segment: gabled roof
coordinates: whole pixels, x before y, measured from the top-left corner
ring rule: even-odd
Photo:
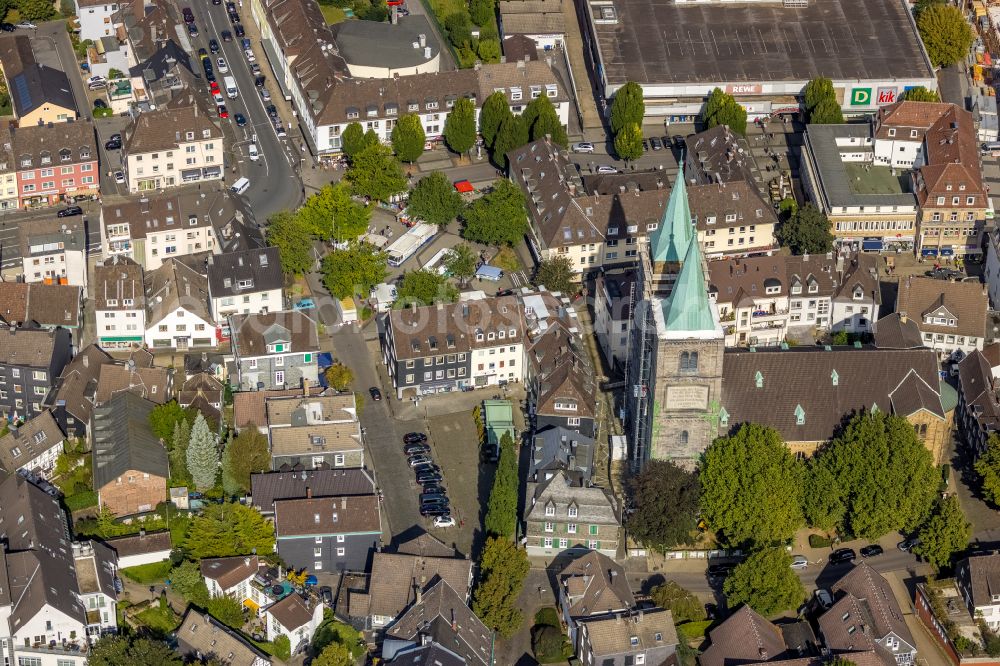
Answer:
[[[209,256],[207,269],[209,285],[212,297],[215,298],[282,289],[284,280],[278,249],[274,247],[235,251]]]
[[[313,614],[307,604],[298,593],[292,593],[268,607],[265,611],[276,619],[281,625],[291,632],[309,623],[313,619]]]
[[[83,119],[47,125],[27,126],[11,129],[13,155],[16,161],[16,169],[29,168],[39,168],[47,158],[53,167],[98,161],[98,157],[93,122]],[[31,167],[22,167],[22,161],[31,158]]]
[[[17,117],[22,118],[42,107],[48,105],[73,111],[75,118],[76,109],[68,78],[64,72],[38,63],[33,52],[29,37],[23,33],[0,38],[0,57],[5,77],[10,88],[10,95]]]
[[[172,546],[170,531],[162,531],[151,533],[141,533],[137,535],[118,537],[105,540],[106,544],[116,552],[119,558],[135,555],[157,553],[171,550]]]
[[[604,554],[592,550],[574,560],[559,572],[559,579],[570,603],[569,616],[576,618],[603,614],[630,609],[635,606],[635,600],[622,566]]]
[[[105,403],[118,393],[125,392],[133,393],[155,404],[163,404],[172,399],[174,392],[174,368],[152,366],[152,356],[145,350],[135,350],[126,361],[102,365],[100,369],[94,402],[98,405]]]
[[[102,365],[115,362],[105,351],[95,344],[91,344],[79,352],[65,367],[56,382],[54,391],[50,392],[50,396],[46,401],[46,406],[52,407],[59,406],[63,407],[69,415],[79,421],[89,423],[97,390],[98,379]]]
[[[984,285],[977,282],[955,282],[919,276],[914,276],[900,281],[895,311],[916,320],[921,332],[935,333],[983,338],[986,333],[986,320],[989,301]],[[922,316],[943,306],[953,314],[956,321],[955,325],[928,323],[922,321]]]
[[[29,324],[47,328],[56,327],[75,328],[79,326],[82,291],[81,286],[36,283],[0,282],[0,320],[12,325]]]
[[[556,507],[557,515],[566,515],[566,510],[572,503],[577,507],[578,523],[610,525],[619,523],[613,500],[604,489],[593,486],[585,487],[573,482],[569,474],[563,470],[556,470],[552,477],[538,483],[528,483],[526,495],[534,500],[526,510],[525,520],[544,521],[545,504],[552,502]]]
[[[274,511],[274,503],[279,500],[306,498],[309,493],[315,498],[371,495],[375,490],[375,483],[366,470],[359,468],[346,469],[318,470],[305,470],[290,472],[268,472],[251,474],[251,493],[253,506],[265,513]]]
[[[49,411],[43,411],[19,427],[12,427],[8,434],[0,438],[0,465],[8,472],[13,472],[27,465],[31,460],[64,441],[64,435],[60,428]]]
[[[972,598],[972,606],[979,607],[995,605],[994,598],[1000,594],[1000,554],[994,553],[989,555],[982,555],[970,557],[965,560],[969,578],[969,592]]]
[[[832,650],[868,649],[863,644],[866,638],[873,637],[876,641],[893,634],[907,644],[904,653],[916,649],[916,644],[899,605],[888,582],[865,562],[860,562],[830,588],[835,596],[843,594],[835,605],[820,617],[819,624],[827,645]],[[844,617],[845,613],[852,613],[848,618]]]
[[[779,628],[759,614],[749,606],[744,604],[735,611],[725,620],[709,633],[710,645],[698,658],[700,666],[737,666],[768,661],[785,653],[786,646]]]
[[[208,323],[212,323],[212,318],[208,308],[208,284],[207,277],[184,262],[172,258],[166,260],[159,268],[145,274],[144,280],[147,310],[146,329],[151,328],[180,308]],[[214,332],[208,330],[204,335],[209,336]]]
[[[95,267],[92,293],[95,311],[107,310],[128,311],[145,309],[145,298],[142,266],[124,255],[114,255]],[[132,304],[126,305],[126,300],[130,300]]]
[[[126,133],[125,142],[125,155],[132,155],[163,150],[176,150],[183,144],[211,140],[222,140],[222,132],[206,114],[200,111],[197,104],[181,108],[159,109],[140,113],[134,124]],[[192,138],[186,138],[189,132],[194,134]]]
[[[381,527],[378,496],[372,495],[329,497],[320,497],[278,500],[274,502],[274,516],[275,534],[278,539],[339,533],[381,534]]]
[[[446,545],[443,542],[426,532],[422,532],[409,540],[401,543],[396,547],[396,552],[402,554],[417,555],[425,557],[446,558],[453,558],[458,556],[457,551],[453,548]]]
[[[94,487],[99,490],[127,471],[134,470],[167,479],[169,475],[167,455],[163,445],[150,429],[149,415],[155,404],[129,392],[119,394],[103,405],[94,410],[91,428],[93,443],[94,471]]]
[[[368,588],[364,594],[350,593],[350,614],[353,618],[377,615],[393,618],[398,617],[418,599],[418,593],[423,594],[440,580],[444,580],[460,596],[468,600],[472,578],[472,560],[455,558],[453,550],[450,556],[438,557],[400,553],[375,552],[373,558]]]
[[[319,348],[317,328],[314,320],[300,311],[294,310],[245,315],[239,314],[230,316],[230,325],[233,349],[243,358],[259,357],[269,355],[268,345],[277,342],[290,343],[291,349],[281,353],[291,353],[316,352]]]
[[[66,330],[62,330],[63,337],[59,338],[60,331],[49,331],[38,329],[9,329],[0,331],[0,364],[14,366],[30,367],[47,370],[52,362],[52,358],[56,350],[57,343],[69,345],[69,335]]]
[[[656,610],[654,611],[638,611],[623,617],[586,618],[579,620],[586,629],[586,637],[595,660],[614,655],[625,655],[648,652],[658,648],[663,650],[663,654],[672,653],[679,641],[670,610]]]
[[[266,401],[270,398],[277,397],[291,397],[304,395],[303,388],[293,388],[289,389],[278,389],[258,391],[239,391],[234,396],[234,426],[238,431],[246,427],[255,426],[263,427],[267,425]],[[325,390],[320,386],[310,386],[309,395],[317,395]]]
[[[531,441],[531,454],[529,465],[528,479],[537,481],[540,471],[563,465],[568,471],[581,473],[586,478],[592,476],[595,441],[575,431],[560,427],[549,427],[534,434]]]
[[[207,660],[213,657],[226,666],[247,666],[258,663],[271,664],[270,658],[235,631],[227,627],[208,614],[190,607],[177,631],[176,636],[178,643],[178,649],[183,655]]]
[[[258,572],[259,562],[256,555],[242,556],[204,559],[200,561],[200,566],[201,573],[204,578],[215,580],[223,590],[234,587],[240,583],[253,577]]]
[[[925,346],[922,339],[919,326],[916,321],[909,317],[898,313],[892,313],[873,322],[875,346],[880,349],[917,349]]]

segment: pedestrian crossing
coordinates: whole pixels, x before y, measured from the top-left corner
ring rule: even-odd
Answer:
[[[517,271],[515,272],[508,273],[511,279],[512,283],[515,288],[518,288],[531,285],[524,271]]]

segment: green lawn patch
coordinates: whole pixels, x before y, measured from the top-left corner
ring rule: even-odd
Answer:
[[[681,636],[689,640],[703,638],[708,627],[712,625],[713,620],[706,620],[702,621],[696,621],[684,623],[676,627]]]
[[[431,7],[438,19],[443,24],[447,17],[456,12],[465,11],[467,7],[467,3],[462,0],[428,0]]]
[[[137,583],[147,585],[155,583],[162,583],[166,578],[172,568],[171,562],[168,560],[165,561],[139,565],[122,569],[121,572],[124,576]]]
[[[135,615],[135,620],[151,630],[155,633],[165,636],[176,630],[180,623],[180,617],[169,608],[161,608],[158,604],[154,603],[153,605]]]
[[[560,627],[560,620],[558,610],[554,607],[544,607],[537,612],[535,616],[535,625],[540,625]]]
[[[832,539],[823,535],[815,534],[809,534],[808,541],[811,548],[821,548],[830,547],[832,544]]]
[[[326,23],[332,25],[342,22],[347,19],[343,8],[320,4],[319,7]]]
[[[502,247],[492,261],[492,265],[502,269],[506,272],[515,272],[521,270],[521,263],[513,249],[508,247]]]
[[[348,648],[353,659],[357,660],[365,653],[365,647],[360,634],[351,626],[338,621],[334,617],[332,611],[324,610],[324,621],[317,630],[312,641],[312,647],[319,654],[326,646],[333,642],[340,643]]]
[[[98,505],[98,494],[94,491],[84,491],[64,498],[64,500],[67,508],[72,512]]]

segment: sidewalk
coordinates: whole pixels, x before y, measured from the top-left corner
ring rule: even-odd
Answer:
[[[915,641],[918,655],[917,663],[932,666],[950,666],[951,662],[923,623],[913,612],[912,597],[908,588],[900,577],[899,572],[884,575],[885,576],[902,611],[906,623]]]

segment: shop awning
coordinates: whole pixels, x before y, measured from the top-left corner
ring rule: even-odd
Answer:
[[[243,602],[243,606],[255,612],[259,611],[260,607],[257,603],[250,599],[245,599]]]
[[[921,251],[921,256],[937,256],[937,249],[931,248],[923,248]]]
[[[943,246],[940,250],[941,256],[954,256],[954,248],[950,246]]]
[[[474,191],[472,184],[467,180],[459,180],[454,183],[455,189],[460,193],[470,193]]]
[[[122,337],[102,337],[99,339],[103,342],[142,342],[144,337],[140,336],[134,337],[127,336]]]
[[[884,246],[883,239],[864,239],[862,242],[862,251],[881,251]]]

